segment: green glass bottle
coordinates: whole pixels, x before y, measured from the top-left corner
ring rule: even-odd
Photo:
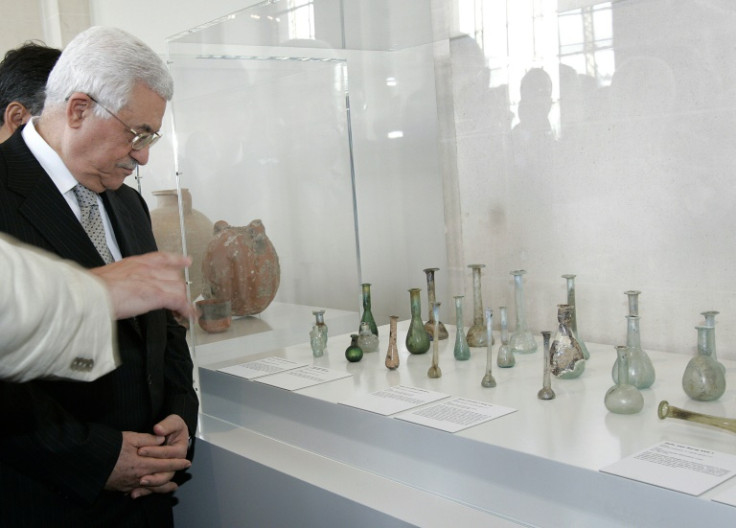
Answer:
[[[413,354],[422,354],[427,352],[430,347],[430,338],[428,333],[425,329],[421,316],[420,288],[413,288],[409,290],[410,295],[411,315],[411,319],[406,338],[406,347],[409,352]]]
[[[350,362],[357,362],[361,360],[363,356],[363,351],[358,345],[358,334],[351,334],[351,343],[345,351],[345,355],[346,359]]]
[[[360,322],[368,323],[371,331],[375,336],[378,336],[378,329],[371,310],[371,298],[370,283],[362,283],[362,290],[363,314]]]

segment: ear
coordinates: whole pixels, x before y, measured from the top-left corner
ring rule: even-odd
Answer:
[[[72,128],[79,128],[82,124],[85,118],[90,115],[92,102],[88,95],[79,92],[75,92],[67,99],[66,106],[66,114],[67,125]]]
[[[17,101],[12,101],[7,106],[4,113],[4,122],[11,134],[27,121],[31,117],[30,112],[26,109],[24,105]]]

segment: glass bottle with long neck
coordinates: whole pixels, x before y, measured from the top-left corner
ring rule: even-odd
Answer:
[[[713,358],[710,346],[713,342],[714,327],[697,326],[698,338],[697,354],[690,360],[683,374],[682,383],[683,390],[691,399],[702,401],[712,401],[717,399],[725,393],[726,383],[724,372]]]
[[[391,315],[389,318],[389,344],[385,360],[385,364],[386,368],[393,370],[399,367],[400,359],[397,344],[397,322],[399,317],[395,315]]]
[[[456,312],[456,337],[453,351],[455,359],[460,360],[466,360],[470,358],[470,351],[469,346],[465,338],[463,315],[463,296],[454,296]]]
[[[627,346],[616,346],[619,373],[618,380],[614,386],[608,389],[604,398],[604,403],[607,409],[611,412],[619,414],[632,414],[637,413],[642,410],[644,402],[643,397],[639,389],[629,382],[628,376],[629,372]]]
[[[583,340],[581,340],[578,331],[577,323],[578,305],[576,304],[575,285],[575,280],[576,275],[572,274],[566,274],[561,277],[566,279],[567,299],[567,304],[573,307],[570,325],[571,329],[577,340],[582,350],[586,360],[591,358],[586,345]]]
[[[493,361],[492,356],[492,308],[485,308],[485,318],[487,338],[486,340],[487,344],[486,371],[481,381],[481,386],[488,388],[496,387],[496,381],[492,373],[492,365]]]
[[[430,337],[430,341],[434,339],[434,322],[435,324],[433,306],[436,301],[435,284],[435,272],[440,270],[437,268],[427,268],[423,270],[426,275],[427,282],[428,304],[429,318],[424,326]],[[441,321],[437,321],[439,340],[447,339],[449,334],[445,326]]]
[[[328,328],[324,321],[324,310],[318,310],[312,312],[315,317],[315,323],[310,333],[310,343],[314,357],[323,357],[328,338]]]
[[[511,272],[514,277],[514,284],[516,307],[516,327],[510,338],[509,346],[514,353],[521,353],[523,354],[536,352],[537,346],[536,342],[532,334],[527,327],[523,287],[523,276],[527,272],[524,270],[516,270]]]
[[[439,339],[432,341],[433,351],[431,365],[428,371],[428,377],[434,379],[442,377],[442,372],[439,366]],[[432,310],[434,314],[434,330],[438,333],[439,313],[439,309],[440,303],[434,303],[432,306]]]
[[[481,291],[481,270],[486,266],[483,264],[472,264],[468,266],[472,271],[474,312],[473,313],[473,324],[469,329],[467,333],[467,341],[469,346],[476,347],[483,347],[487,345],[486,341],[487,337],[483,319],[483,307]]]
[[[636,315],[627,315],[627,337],[626,341],[628,372],[628,382],[639,389],[645,389],[651,387],[655,380],[656,375],[654,367],[648,355],[641,347],[640,332],[640,316]],[[617,383],[619,370],[617,358],[612,371],[612,375],[613,381]]]
[[[550,400],[555,398],[557,396],[551,387],[550,364],[550,343],[551,331],[543,331],[541,332],[543,339],[543,387],[538,392],[538,398],[544,400]]]
[[[421,311],[420,288],[413,288],[409,290],[410,296],[411,319],[407,333],[405,343],[408,351],[413,354],[422,354],[428,351],[430,347],[430,340],[429,335],[425,329],[421,317]]]
[[[497,356],[497,365],[502,368],[509,368],[515,366],[515,357],[509,345],[509,337],[508,326],[507,309],[504,305],[499,308],[500,315],[501,337],[501,345],[499,348]]]
[[[362,283],[362,294],[363,314],[360,322],[367,322],[371,331],[374,335],[378,336],[378,329],[371,310],[371,283]]]
[[[628,298],[628,315],[639,315],[639,296],[641,293],[641,291],[635,290],[629,290],[625,292]]]
[[[715,316],[720,313],[717,311],[706,311],[701,313],[705,319],[705,326],[713,327],[714,329],[716,324],[715,320]],[[725,372],[726,368],[722,363],[718,361],[716,348],[715,335],[715,330],[712,335],[713,342],[711,345],[711,354],[713,358],[718,364],[721,369]]]

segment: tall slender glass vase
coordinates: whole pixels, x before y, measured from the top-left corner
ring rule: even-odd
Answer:
[[[550,361],[551,373],[556,376],[563,379],[570,379],[579,377],[585,369],[585,359],[581,349],[569,326],[572,309],[569,305],[561,304],[558,307],[558,328],[550,347]]]
[[[515,357],[509,345],[509,337],[508,326],[507,309],[504,305],[499,308],[500,314],[501,338],[501,345],[499,348],[497,356],[497,365],[501,368],[509,368],[515,366]]]
[[[525,306],[524,301],[523,280],[523,276],[527,272],[524,270],[516,270],[511,272],[514,277],[514,284],[516,307],[516,327],[510,338],[509,346],[514,353],[520,353],[524,354],[536,352],[537,348],[537,344],[532,334],[527,327]]]
[[[393,370],[399,367],[400,363],[400,359],[397,344],[397,324],[399,316],[391,315],[389,318],[389,344],[385,360],[385,365],[389,370]]]
[[[656,374],[653,364],[646,352],[642,349],[640,338],[640,316],[636,315],[627,315],[627,335],[626,344],[628,371],[628,383],[635,386],[638,389],[645,389],[651,387],[655,380]],[[614,382],[618,384],[618,374],[620,370],[618,364],[618,357],[612,369],[612,377]]]
[[[591,358],[584,341],[580,337],[578,331],[577,322],[578,306],[576,302],[575,287],[575,280],[576,275],[572,274],[566,274],[561,277],[566,279],[567,299],[567,304],[572,306],[573,309],[570,326],[572,331],[576,338],[582,350],[586,360]]]
[[[486,307],[485,312],[485,322],[487,337],[487,341],[486,371],[481,381],[481,385],[486,388],[492,388],[496,386],[496,381],[492,373],[492,365],[493,361],[492,356],[492,340],[491,336],[492,330],[492,309]]]
[[[713,341],[714,328],[706,326],[697,326],[698,337],[697,354],[689,362],[683,374],[682,385],[684,391],[691,399],[702,401],[712,401],[721,397],[726,389],[726,382],[724,373],[712,356],[711,345]]]
[[[460,360],[466,360],[470,358],[470,349],[465,337],[463,317],[463,300],[464,296],[454,296],[456,312],[456,337],[453,351],[455,359]]]
[[[362,283],[362,292],[363,314],[360,322],[368,323],[371,331],[374,335],[378,336],[378,329],[371,310],[371,283]]]
[[[430,341],[434,339],[434,323],[435,323],[433,307],[436,301],[435,286],[435,280],[434,276],[436,271],[439,271],[439,268],[427,268],[423,270],[425,272],[427,281],[428,303],[429,319],[424,326],[430,337]],[[441,321],[437,321],[439,340],[447,339],[449,334],[445,326]]]
[[[439,366],[439,339],[432,341],[433,351],[431,365],[428,371],[428,377],[434,379],[439,378],[443,375],[441,369]],[[440,303],[434,303],[431,309],[434,314],[435,327],[434,330],[438,333],[439,311]]]
[[[543,339],[543,387],[539,390],[537,395],[540,400],[549,400],[553,399],[557,396],[551,387],[550,345],[551,331],[543,331],[541,332]]]
[[[701,313],[705,319],[705,326],[713,327],[715,329],[716,322],[714,317],[720,313],[717,311],[706,311]],[[726,368],[725,365],[718,361],[717,356],[716,350],[715,333],[714,329],[713,336],[713,342],[711,346],[711,354],[713,358],[718,364],[721,369],[725,372]]]
[[[486,342],[487,336],[483,318],[483,307],[481,291],[481,270],[486,266],[483,264],[472,264],[468,266],[472,271],[474,311],[473,314],[473,324],[469,329],[467,333],[467,341],[469,346],[474,347],[485,347],[488,343]]]
[[[430,340],[429,335],[425,329],[421,317],[421,311],[420,288],[413,288],[409,290],[410,296],[411,318],[407,334],[405,343],[408,351],[413,354],[422,354],[427,352],[430,347]]]
[[[315,322],[310,333],[310,343],[314,357],[323,357],[328,338],[328,328],[324,321],[324,316],[325,310],[312,311],[315,318]]]

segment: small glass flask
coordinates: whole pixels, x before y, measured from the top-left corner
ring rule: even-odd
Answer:
[[[469,329],[466,337],[468,345],[474,347],[484,347],[487,345],[486,340],[486,332],[483,317],[483,308],[481,292],[481,270],[486,266],[483,264],[472,264],[468,266],[472,271],[474,311],[473,324]]]
[[[379,342],[379,338],[373,334],[368,323],[364,322],[360,322],[360,329],[357,344],[365,353],[374,352],[378,349]]]
[[[628,372],[628,382],[639,389],[645,389],[651,387],[655,380],[656,374],[653,364],[646,352],[642,349],[640,339],[640,316],[636,315],[627,315],[627,337],[626,341]],[[612,375],[614,383],[618,383],[618,358],[613,366]]]
[[[717,399],[725,393],[726,383],[724,372],[713,358],[710,346],[713,342],[714,327],[697,326],[698,337],[697,354],[689,362],[683,374],[682,383],[683,389],[690,398],[701,401],[712,401]]]
[[[509,335],[508,328],[507,309],[504,305],[499,308],[500,314],[501,336],[501,345],[499,348],[497,356],[497,365],[501,368],[509,368],[515,366],[515,357],[512,350],[509,345]]]
[[[516,270],[511,272],[514,277],[514,284],[516,308],[516,327],[510,338],[509,346],[514,353],[532,353],[536,351],[537,345],[535,340],[532,334],[527,327],[522,278],[526,271],[524,270]]]
[[[705,319],[705,326],[709,326],[715,328],[716,323],[714,317],[720,313],[717,311],[707,311],[701,313]],[[711,344],[712,356],[713,358],[718,364],[725,374],[726,368],[722,363],[718,361],[716,349],[715,336],[715,329],[713,335],[713,343]]]
[[[543,387],[539,390],[537,395],[540,400],[550,400],[555,398],[557,396],[551,387],[550,364],[550,343],[551,331],[543,331],[541,332],[543,339]]]
[[[439,346],[439,339],[433,341],[433,347],[432,362],[427,374],[429,378],[435,379],[442,377],[442,372],[439,366],[439,354],[438,350]],[[434,314],[434,333],[438,332],[439,316],[439,309],[440,303],[434,303],[432,307],[432,311]]]
[[[310,343],[314,357],[323,357],[328,338],[328,328],[324,321],[324,310],[312,311],[315,318],[315,323],[310,332]]]
[[[585,360],[582,351],[569,326],[572,308],[568,305],[561,303],[558,307],[558,328],[550,347],[550,361],[551,373],[556,376],[563,379],[570,379],[579,377],[585,369]]]
[[[604,398],[604,403],[607,409],[611,412],[619,414],[635,414],[642,410],[644,402],[641,392],[633,385],[629,383],[628,376],[629,371],[628,366],[628,355],[626,346],[616,346],[617,362],[619,371],[618,380],[615,385],[608,389]]]
[[[346,359],[350,362],[357,362],[361,360],[363,356],[363,351],[358,345],[358,334],[351,334],[351,344],[347,347],[345,351],[345,355]]]
[[[485,311],[485,315],[487,338],[486,340],[487,344],[487,352],[486,371],[481,383],[482,386],[488,388],[496,387],[496,381],[493,376],[492,371],[492,317],[492,309],[486,307]]]
[[[425,329],[421,317],[421,307],[420,294],[421,290],[418,288],[413,288],[409,290],[410,296],[411,318],[405,344],[408,351],[413,354],[422,354],[427,352],[430,347],[430,340],[429,335]]]
[[[580,338],[577,326],[577,317],[578,309],[575,297],[575,284],[574,280],[577,275],[571,274],[566,274],[561,277],[566,279],[567,297],[567,304],[573,307],[573,309],[570,327],[582,350],[586,360],[591,358],[586,345]]]
[[[400,363],[400,359],[397,344],[397,322],[399,317],[395,315],[391,315],[389,318],[389,344],[385,360],[385,367],[391,370],[397,369]]]
[[[427,280],[428,302],[429,319],[425,324],[425,329],[429,335],[431,341],[434,337],[434,315],[433,306],[436,301],[434,273],[440,269],[438,268],[427,268],[423,270],[425,272]],[[444,324],[440,321],[438,321],[438,331],[440,340],[447,339],[449,334]]]
[[[371,331],[374,335],[378,336],[378,329],[371,310],[371,283],[362,283],[362,295],[363,313],[360,323],[364,322],[368,323]]]
[[[454,296],[456,312],[456,337],[453,351],[455,359],[460,360],[468,360],[470,357],[470,349],[465,337],[463,317],[463,300],[464,296]]]

